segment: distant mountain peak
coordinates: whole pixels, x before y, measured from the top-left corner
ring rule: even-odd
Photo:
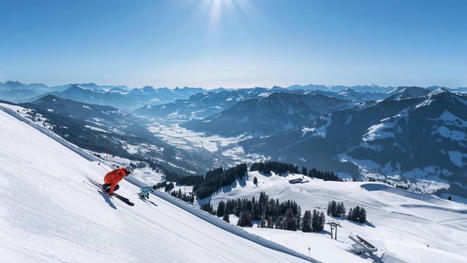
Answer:
[[[8,85],[12,87],[18,86],[22,86],[24,84],[18,81],[6,81],[5,84]]]
[[[77,89],[86,90],[89,89],[85,87],[80,85],[81,84],[72,84],[69,89]]]
[[[430,93],[430,91],[424,88],[413,86],[408,87],[402,86],[392,91],[393,95],[388,98],[388,100],[399,100],[408,99],[419,98],[424,97]]]
[[[34,101],[33,103],[37,103],[36,104],[40,102],[47,102],[59,100],[63,100],[62,99],[54,95],[48,95],[44,96],[40,98],[39,99]]]
[[[346,88],[342,90],[341,90],[338,94],[343,96],[351,94],[353,94],[357,93],[356,91],[350,88]]]
[[[444,93],[451,93],[451,92],[444,88],[440,87],[441,88],[438,88],[434,90],[429,93],[429,96],[432,96]]]

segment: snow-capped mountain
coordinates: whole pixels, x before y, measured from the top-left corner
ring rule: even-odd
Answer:
[[[375,101],[387,98],[388,95],[384,93],[380,92],[359,92],[354,90],[350,88],[346,88],[348,89],[344,89],[339,92],[326,92],[329,94],[324,94],[331,97],[333,97],[351,101],[357,103],[367,102],[371,101]]]
[[[37,96],[43,93],[50,92],[52,89],[46,85],[38,83],[34,84],[26,84],[16,81],[8,81],[4,82],[0,82],[0,99],[16,102],[21,102],[26,101],[30,98]]]
[[[4,83],[0,82],[0,99],[17,103],[34,101],[46,95],[56,95],[56,96],[82,102],[87,103],[111,106],[129,111],[134,110],[150,103],[155,104],[160,104],[172,102],[178,99],[185,99],[194,94],[205,92],[200,88],[194,88],[188,87],[171,89],[167,88],[154,88],[150,86],[146,86],[141,88],[135,88],[131,89],[126,86],[120,85],[115,86],[111,85],[98,85],[94,83],[83,83],[69,84],[54,86],[49,86],[40,83],[32,84],[26,84],[15,81],[8,81]]]
[[[100,129],[107,129],[123,133],[131,130],[135,131],[139,129],[145,129],[140,126],[141,121],[135,116],[113,107],[80,102],[61,98],[54,95],[47,95],[31,103],[36,107],[46,111],[53,112],[57,114],[84,121],[91,123],[100,127]]]
[[[272,93],[270,96],[247,100],[237,103],[228,109],[207,118],[200,120],[193,120],[182,125],[188,129],[226,136],[237,136],[243,134],[248,134],[258,136],[269,135],[303,126],[316,120],[322,116],[335,111],[351,108],[353,104],[347,101],[329,97],[319,94],[307,94],[303,95],[290,93]]]
[[[0,81],[0,99],[4,100],[18,103],[23,102],[29,102],[35,100],[48,94],[52,94],[59,93],[70,88],[75,86],[79,86],[84,89],[88,89],[99,90],[103,92],[111,90],[116,90],[125,91],[129,89],[125,86],[120,86],[98,85],[94,83],[66,84],[65,85],[49,86],[41,83],[37,83],[27,84],[16,81],[7,81],[3,83]]]
[[[189,87],[172,89],[164,88],[154,88],[150,86],[146,86],[142,88],[126,89],[119,87],[114,87],[110,89],[95,88],[91,88],[80,85],[74,85],[63,91],[54,93],[52,94],[60,97],[82,102],[103,105],[107,105],[122,109],[129,111],[139,108],[146,104],[150,103],[159,104],[171,102],[180,99],[187,98],[192,95],[204,91],[199,88],[187,88]]]
[[[388,92],[388,94],[392,94],[389,99],[396,100],[418,98],[426,96],[430,91],[430,90],[424,88],[416,87],[398,87],[398,88],[390,92]]]
[[[152,118],[182,121],[194,119],[201,119],[220,112],[228,108],[241,101],[262,96],[268,96],[270,92],[266,89],[262,88],[255,88],[251,89],[228,90],[222,89],[201,93],[194,94],[187,99],[182,100],[178,100],[172,103],[158,105],[150,104],[136,110],[134,113],[140,115]]]
[[[109,154],[134,160],[146,161],[163,170],[184,174],[193,174],[207,171],[213,167],[226,164],[223,158],[214,156],[208,151],[189,151],[172,146],[155,136],[154,132],[148,131],[145,121],[135,116],[112,107],[83,103],[61,98],[52,95],[48,95],[43,98],[32,103],[19,104],[21,107],[15,105],[11,107],[19,107],[21,115],[57,134],[74,144],[78,146],[101,155]]]
[[[321,169],[339,172],[356,177],[361,175],[366,178],[397,181],[409,185],[412,189],[427,192],[448,193],[467,197],[467,140],[465,132],[467,127],[467,102],[464,98],[444,89],[438,89],[423,97],[410,98],[397,100],[389,98],[365,109],[352,109],[333,113],[319,125],[304,127],[267,138],[254,138],[240,143],[247,152],[261,153],[276,159],[297,163],[301,163]]]
[[[383,93],[389,91],[393,89],[392,87],[384,87],[376,85],[362,85],[350,86],[334,85],[328,86],[330,85],[321,85],[310,84],[306,85],[294,85],[287,87],[287,89],[292,90],[318,90],[334,92],[338,93],[343,91],[346,90],[350,89],[360,93]]]

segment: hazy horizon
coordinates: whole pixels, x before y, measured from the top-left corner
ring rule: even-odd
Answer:
[[[36,5],[21,1],[3,1],[0,5],[0,34],[5,37],[0,42],[0,81],[15,80],[28,83],[38,82],[50,85],[93,82],[111,85],[170,87],[236,88],[284,86],[312,83],[350,86],[363,84],[385,86],[442,86],[452,88],[467,86],[467,4],[463,1],[451,1],[447,4],[435,1],[393,1],[379,2],[362,0],[356,1],[305,1],[193,0],[147,1],[130,2],[124,1],[91,1],[67,2],[49,0]]]
[[[41,82],[30,82],[26,83],[19,80],[0,80],[0,82],[5,83],[9,81],[13,82],[17,82],[28,85],[31,84],[43,84],[50,87],[75,84],[79,85],[88,84],[94,84],[98,86],[124,86],[131,89],[136,88],[142,88],[148,86],[155,88],[166,88],[170,89],[181,88],[179,89],[188,88],[199,88],[207,90],[213,90],[221,88],[229,90],[232,89],[240,89],[263,88],[270,89],[274,87],[288,88],[292,86],[307,86],[312,85],[316,86],[337,87],[348,87],[350,88],[358,86],[366,86],[371,87],[371,86],[388,88],[407,87],[412,87],[412,86],[424,88],[437,87],[455,89],[467,88],[462,86],[456,87],[452,87],[433,85],[424,86],[410,85],[387,85],[368,84],[342,85],[340,84],[330,85],[318,83],[307,83],[299,84],[297,83],[289,85],[281,86],[283,85],[261,86],[249,86],[232,88],[218,87],[207,88],[198,86],[176,86],[172,87],[151,85],[151,84],[140,86],[133,86],[122,84],[110,84],[106,83],[86,82],[73,82],[53,84],[49,84]]]

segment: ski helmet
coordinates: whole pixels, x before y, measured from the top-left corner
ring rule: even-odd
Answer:
[[[133,171],[133,167],[132,166],[128,166],[127,168],[126,166],[126,174],[128,175],[132,173]]]

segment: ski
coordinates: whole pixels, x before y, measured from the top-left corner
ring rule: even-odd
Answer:
[[[120,200],[130,206],[134,206],[134,203],[132,202],[127,198],[120,195],[116,193],[113,193],[113,195],[109,195],[110,197],[114,197]],[[102,184],[99,183],[88,177],[87,178],[89,182],[100,190],[102,190]],[[102,192],[106,194],[108,193]]]
[[[134,203],[133,203],[127,198],[120,195],[116,193],[113,193],[113,195],[110,195],[117,198],[118,199],[131,206],[134,206]]]
[[[149,203],[155,206],[158,206],[156,203],[150,200],[143,198],[139,198],[146,203]]]

